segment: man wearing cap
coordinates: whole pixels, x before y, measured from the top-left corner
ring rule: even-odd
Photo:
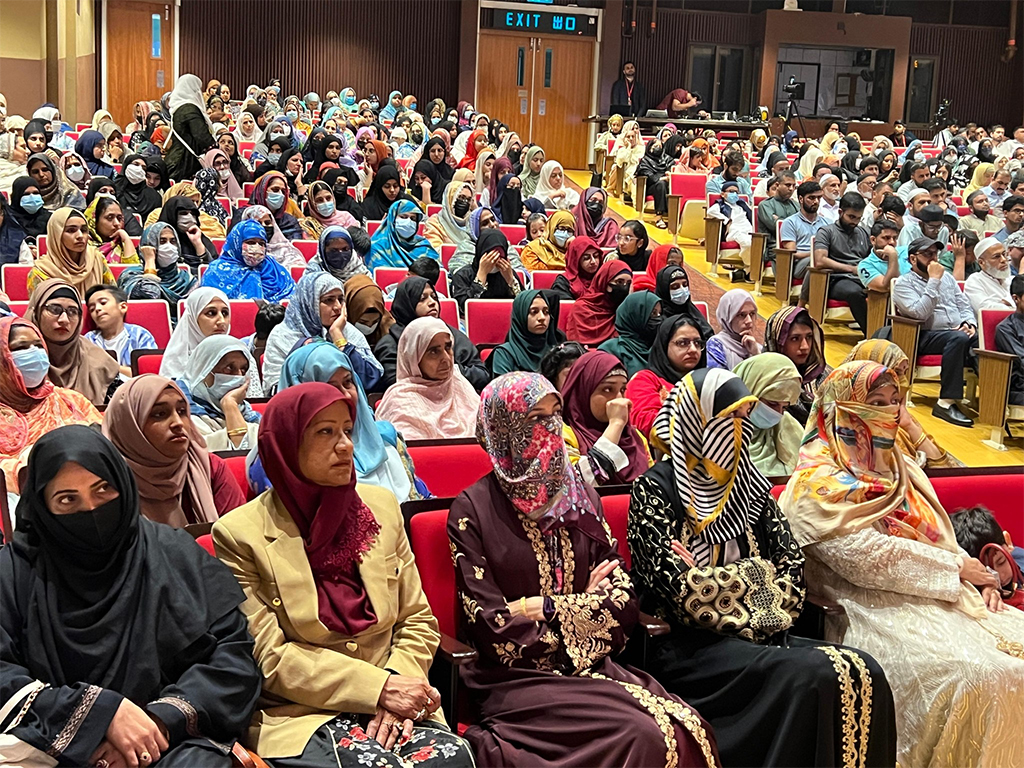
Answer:
[[[974,422],[961,411],[958,404],[964,393],[964,367],[972,364],[972,351],[978,344],[976,320],[970,303],[951,274],[938,262],[938,255],[942,242],[928,237],[920,237],[909,243],[908,254],[912,270],[893,281],[893,301],[898,314],[922,321],[918,350],[919,356],[941,354],[940,395],[932,411],[932,415],[958,426],[970,427]],[[890,336],[891,327],[879,330],[879,335]]]
[[[1005,246],[993,237],[982,239],[975,248],[976,258],[981,270],[966,278],[964,290],[976,315],[983,309],[1014,309],[1014,304],[1010,295],[1009,284],[1011,278],[1008,259]]]
[[[740,247],[740,254],[744,267],[733,271],[731,282],[742,282],[749,279],[750,249],[752,238],[752,226],[753,214],[747,202],[740,197],[740,187],[736,180],[727,180],[721,184],[721,196],[707,209],[708,217],[716,218],[724,222],[722,230],[722,242],[729,241],[736,242]]]
[[[849,192],[839,199],[839,215],[836,221],[821,229],[815,239],[813,264],[817,267],[831,270],[828,295],[830,299],[848,303],[852,314],[865,335],[867,327],[867,294],[858,274],[858,264],[871,253],[872,247],[869,233],[859,226],[866,204],[862,196],[856,192]],[[801,293],[801,302],[806,304],[809,294],[809,281],[804,281]]]
[[[970,212],[960,218],[960,229],[969,229],[977,233],[980,239],[988,232],[997,232],[1003,225],[1003,221],[991,213],[989,201],[984,191],[977,189],[967,197],[966,204],[970,208]]]
[[[1010,293],[1015,306],[1015,312],[1003,320],[997,325],[994,337],[996,350],[1017,356],[1011,370],[1009,401],[1011,405],[1024,406],[1024,275],[1016,275],[1010,283]]]
[[[1007,249],[1009,264],[1011,275],[1016,276],[1021,272],[1021,263],[1024,258],[1024,230],[1019,230],[1015,233],[1008,236],[1004,243]]]
[[[916,220],[912,217],[906,217],[898,242],[899,245],[908,245],[914,240],[920,237],[940,240],[943,250],[949,243],[949,234],[943,223],[944,212],[940,207],[929,204],[922,207],[917,214]]]
[[[1004,225],[1000,230],[995,233],[994,237],[1001,242],[1005,242],[1010,235],[1024,230],[1024,197],[1012,195],[1007,197],[1003,200],[1002,207],[1004,219]]]

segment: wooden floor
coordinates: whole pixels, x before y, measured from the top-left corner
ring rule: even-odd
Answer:
[[[913,405],[912,414],[927,432],[935,438],[940,445],[970,467],[1003,466],[1024,466],[1024,436],[1017,430],[1015,438],[1005,439],[1006,451],[997,451],[981,443],[990,436],[991,427],[979,425],[969,429],[955,426],[930,415],[938,394],[938,383],[932,384],[915,384],[912,399]],[[688,271],[698,273],[707,283],[723,292],[737,286],[730,283],[727,271],[720,270],[720,278],[708,276],[703,247],[693,241],[680,238],[679,244],[683,251]],[[840,326],[826,324],[826,359],[831,366],[839,365],[861,337],[859,333]],[[761,317],[766,318],[781,307],[781,302],[772,295],[760,297],[754,295]],[[645,223],[653,244],[671,242],[668,232],[652,226],[653,218],[649,214]],[[623,219],[636,218],[636,211],[612,197],[610,208]],[[590,171],[567,171],[566,175],[577,185],[583,187],[589,185]],[[740,286],[750,287],[749,283]]]

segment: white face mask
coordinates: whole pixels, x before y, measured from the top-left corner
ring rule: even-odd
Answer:
[[[223,181],[227,180],[230,177],[231,173],[230,169],[224,169],[218,171],[219,178]]]
[[[124,169],[124,177],[132,184],[138,184],[144,182],[146,179],[146,168],[133,164]]]
[[[214,383],[206,388],[218,404],[230,392],[242,386],[246,381],[248,377],[242,375],[214,374]]]
[[[70,166],[65,170],[65,174],[68,179],[75,182],[80,181],[84,178],[85,172],[84,166],[77,165],[79,166]]]
[[[673,303],[679,305],[686,303],[688,301],[690,294],[688,287],[681,287],[681,288],[670,290],[670,298]]]
[[[157,248],[156,259],[157,266],[162,267],[168,266],[177,262],[179,257],[178,249],[175,243],[168,242],[160,244]]]
[[[355,327],[364,335],[370,335],[376,330],[379,325],[379,320],[371,325],[367,325],[362,323],[354,323]]]

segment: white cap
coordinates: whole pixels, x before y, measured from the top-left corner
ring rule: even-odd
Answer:
[[[929,196],[930,194],[928,191],[922,188],[918,188],[912,191],[908,197],[908,202],[910,202],[921,196]]]
[[[974,250],[976,257],[985,255],[988,251],[994,247],[1002,248],[1005,245],[994,237],[986,237],[979,241]]]

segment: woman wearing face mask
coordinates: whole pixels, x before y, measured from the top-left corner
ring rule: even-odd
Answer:
[[[256,368],[246,343],[227,334],[207,336],[196,346],[189,358],[183,374],[176,382],[189,402],[192,422],[210,450],[246,450],[255,444],[260,418],[259,412],[253,410],[246,400],[250,379],[250,371]]]
[[[407,199],[398,199],[388,209],[384,221],[372,237],[372,247],[369,256],[367,266],[374,269],[379,266],[406,267],[417,258],[425,256],[440,261],[440,256],[431,246],[428,240],[417,233],[419,222],[423,219],[423,215],[415,203]]]
[[[84,159],[73,150],[64,154],[57,163],[59,167],[63,172],[66,179],[83,193],[87,190],[92,175],[87,167]]]
[[[563,270],[566,266],[566,254],[571,238],[575,237],[576,223],[573,214],[568,211],[559,210],[553,213],[547,223],[544,236],[524,246],[520,257],[524,267],[530,271],[545,270]]]
[[[215,144],[211,119],[207,112],[206,104],[201,91],[201,83],[196,75],[186,74],[179,77],[170,96],[169,107],[171,114],[170,146],[165,155],[172,178],[181,179],[192,178],[201,167],[199,158]]]
[[[318,252],[309,262],[307,271],[325,271],[344,283],[357,275],[369,276],[370,272],[355,249],[353,239],[346,228],[338,225],[329,225],[322,230],[318,242]]]
[[[468,239],[457,244],[455,252],[449,261],[447,269],[452,274],[471,264],[475,257],[476,243],[482,233],[489,229],[499,229],[499,224],[497,219],[489,208],[477,207],[472,210],[468,217]],[[509,247],[506,256],[514,270],[518,271],[524,269],[517,251],[514,247]]]
[[[428,218],[424,230],[424,235],[434,250],[439,253],[443,244],[453,244],[457,246],[469,242],[471,238],[468,228],[469,215],[475,204],[473,186],[466,183],[453,183],[445,188],[441,211]]]
[[[223,253],[209,266],[202,279],[202,285],[222,289],[230,299],[257,299],[278,303],[292,295],[296,286],[288,270],[271,258],[267,258],[267,242],[264,227],[256,221],[242,221],[228,233]]]
[[[796,466],[804,426],[788,412],[788,408],[799,401],[801,384],[799,372],[789,358],[778,353],[766,352],[744,360],[734,371],[758,400],[751,410],[749,417],[753,430],[749,448],[751,459],[758,470],[767,477],[791,475]]]
[[[114,179],[114,193],[125,212],[126,218],[136,213],[144,220],[148,217],[151,212],[161,207],[162,201],[160,193],[147,184],[147,160],[140,155],[130,154],[125,156],[121,172]]]
[[[624,222],[616,235],[616,249],[614,257],[626,263],[635,272],[642,272],[646,270],[650,254],[648,249],[649,237],[646,228],[642,222],[634,219]]]
[[[598,348],[619,358],[629,379],[640,370],[646,368],[650,350],[662,321],[662,311],[660,299],[654,293],[645,290],[629,294],[616,311],[615,324],[618,336],[602,343]]]
[[[577,467],[585,481],[592,486],[628,483],[645,472],[652,463],[645,440],[629,422],[630,401],[625,397],[627,375],[622,363],[613,355],[599,349],[585,354],[573,364],[563,386],[565,404],[563,432],[570,460]]]
[[[261,205],[269,209],[273,215],[278,227],[289,241],[303,239],[301,220],[302,216],[300,209],[291,197],[287,177],[278,171],[270,171],[264,175],[256,182],[253,192],[250,197],[250,204]]]
[[[688,276],[684,268],[678,265],[671,264],[659,271],[656,280],[656,288],[655,292],[661,300],[663,317],[667,318],[682,316],[686,317],[693,325],[699,329],[702,340],[706,342],[714,335],[714,331],[702,312],[694,305],[690,291]]]
[[[576,236],[585,236],[592,239],[602,248],[612,248],[616,243],[619,227],[618,223],[606,216],[607,208],[607,197],[604,191],[594,186],[586,189],[572,211],[575,220]]]
[[[263,130],[254,149],[254,156],[268,159],[271,151],[271,141],[287,142],[283,149],[288,149],[299,146],[292,124],[283,115],[269,121]]]
[[[232,158],[218,145],[209,150],[203,155],[202,164],[204,168],[213,169],[217,175],[217,187],[216,194],[220,196],[227,196],[231,201],[244,197],[241,184],[234,174]],[[243,180],[248,181],[247,171]]]
[[[494,349],[487,362],[495,377],[514,371],[537,371],[542,359],[548,350],[564,341],[564,334],[558,329],[559,297],[553,291],[527,290],[519,293],[513,301],[510,326],[505,342]]]
[[[0,445],[0,463],[9,493],[19,493],[18,472],[24,465],[27,451],[39,438],[64,424],[100,424],[103,417],[86,396],[72,389],[56,385],[49,379],[50,361],[42,334],[32,322],[14,316],[0,318],[0,418],[4,425],[4,439]]]
[[[32,291],[44,281],[54,278],[66,281],[82,296],[94,285],[116,283],[105,259],[89,241],[89,233],[87,221],[82,213],[70,208],[61,208],[54,212],[47,223],[47,253],[36,259],[27,279],[28,290]]]
[[[326,182],[317,180],[311,183],[307,189],[309,215],[303,220],[303,228],[310,238],[319,239],[324,230],[328,227],[350,227],[360,225],[349,213],[337,209],[333,190]]]
[[[186,297],[197,283],[197,279],[187,270],[179,269],[180,249],[174,228],[163,222],[158,222],[144,229],[140,243],[141,263],[124,270],[118,278],[118,284],[128,295],[130,299],[163,299],[168,303],[173,319],[177,316],[178,301]]]
[[[6,196],[0,195],[0,264],[18,264],[23,247],[26,253],[26,259],[35,257],[31,253],[30,243],[26,243],[26,233],[18,221]]]
[[[510,162],[505,158],[501,158],[495,166],[495,187],[494,194],[491,198],[490,209],[500,224],[518,224],[522,218],[523,204],[521,193],[521,181],[512,172]],[[499,170],[499,164],[503,166]]]
[[[104,195],[98,195],[86,210],[84,215],[88,226],[90,242],[109,263],[136,264],[141,263],[138,254],[129,234],[125,228],[125,217],[120,204],[115,198]]]
[[[564,171],[560,163],[554,160],[547,160],[541,168],[533,196],[543,202],[546,208],[556,208],[560,210],[570,211],[576,206],[580,198],[579,193],[567,186],[564,179]]]
[[[307,262],[301,251],[282,233],[269,209],[264,206],[256,205],[248,205],[241,210],[239,221],[254,220],[262,226],[267,237],[267,254],[285,268],[305,267]]]
[[[568,321],[567,338],[589,346],[597,345],[616,336],[618,332],[615,327],[615,312],[630,293],[632,272],[624,262],[617,260],[610,260],[601,265],[586,291],[576,303]]]
[[[52,211],[62,207],[70,207],[80,210],[85,210],[85,200],[80,190],[66,179],[52,158],[45,154],[32,154],[28,159],[26,166],[27,174],[36,182],[44,201],[44,207]]]
[[[757,317],[757,308],[752,296],[749,292],[743,289],[734,289],[727,292],[721,297],[716,312],[717,319],[722,330],[709,340],[706,349],[709,367],[730,370],[747,358],[760,353],[762,349],[754,334]]]
[[[503,299],[514,298],[522,289],[521,279],[515,272],[507,258],[508,243],[503,233],[496,229],[487,229],[482,232],[476,243],[476,253],[473,263],[459,270],[452,275],[451,295],[458,302],[461,313],[465,313],[465,302],[469,299]]]
[[[199,264],[209,264],[216,259],[218,254],[212,242],[199,226],[200,209],[189,197],[175,196],[165,201],[157,220],[174,226],[181,252],[182,261],[187,264],[193,273],[197,275]]]
[[[604,253],[590,237],[574,237],[567,250],[565,260],[565,272],[555,278],[551,289],[566,301],[575,301],[585,294],[604,259]]]
[[[355,189],[359,182],[358,175],[355,170],[347,167],[321,169],[322,180],[332,189],[337,210],[346,212],[358,222],[362,223],[366,218],[363,212],[362,207],[348,190]]]
[[[372,349],[387,334],[396,321],[386,306],[383,293],[380,287],[376,285],[368,274],[350,277],[345,283],[345,300],[348,311],[356,328],[363,334]]]
[[[14,181],[11,189],[10,200],[12,215],[24,231],[27,237],[33,238],[33,242],[41,235],[47,233],[47,226],[52,214],[44,207],[42,197],[34,180],[27,176],[21,176]]]

